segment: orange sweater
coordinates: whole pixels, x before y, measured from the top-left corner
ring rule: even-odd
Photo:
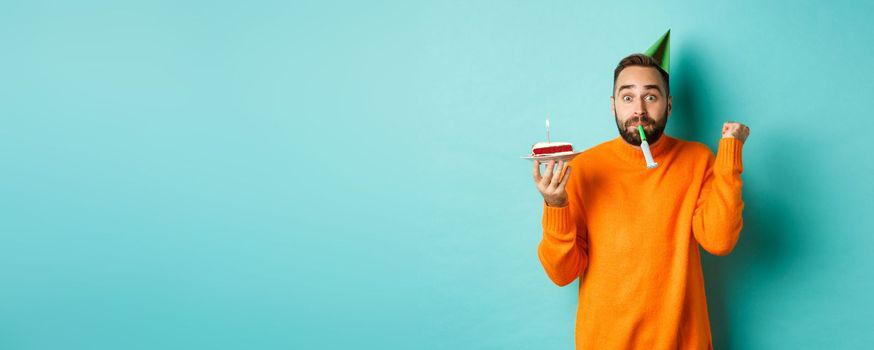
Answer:
[[[560,287],[580,277],[578,306],[576,320],[576,349],[712,349],[710,328],[698,244],[714,255],[728,255],[735,245],[742,228],[742,142],[731,138],[721,139],[716,157],[706,145],[664,135],[650,148],[659,167],[647,170],[642,152],[618,137],[583,152],[570,162],[572,170],[567,184],[568,204],[563,207],[549,207],[544,201],[543,236],[538,248],[539,258],[549,278]]]

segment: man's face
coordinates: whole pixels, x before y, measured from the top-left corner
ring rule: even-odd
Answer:
[[[653,67],[631,66],[622,70],[616,80],[613,97],[611,95],[611,109],[614,114],[619,132],[625,141],[632,145],[639,146],[641,141],[637,126],[642,125],[648,141],[651,145],[658,141],[663,134],[672,105],[672,98],[664,95],[666,87],[659,72]]]

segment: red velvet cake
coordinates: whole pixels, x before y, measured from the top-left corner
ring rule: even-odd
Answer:
[[[573,149],[572,144],[567,142],[538,142],[532,146],[532,156],[536,156],[551,155],[559,153],[566,153],[564,152],[572,153]]]

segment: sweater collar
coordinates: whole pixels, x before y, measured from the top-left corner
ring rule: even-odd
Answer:
[[[644,164],[644,157],[640,148],[637,148],[627,143],[621,136],[617,136],[612,142],[616,154],[625,161]],[[663,134],[656,143],[650,144],[650,149],[653,157],[656,162],[659,162],[660,157],[668,152],[676,142],[676,139],[665,134]]]

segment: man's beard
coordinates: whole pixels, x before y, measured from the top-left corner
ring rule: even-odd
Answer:
[[[664,132],[668,118],[666,109],[665,117],[658,122],[647,116],[630,118],[630,119],[626,121],[624,128],[620,123],[618,116],[614,111],[617,128],[622,138],[628,143],[635,146],[639,146],[642,144],[638,129],[628,132],[628,127],[639,121],[645,126],[649,125],[653,125],[652,131],[648,131],[645,127],[644,130],[648,144],[653,144],[657,142],[664,133]]]

